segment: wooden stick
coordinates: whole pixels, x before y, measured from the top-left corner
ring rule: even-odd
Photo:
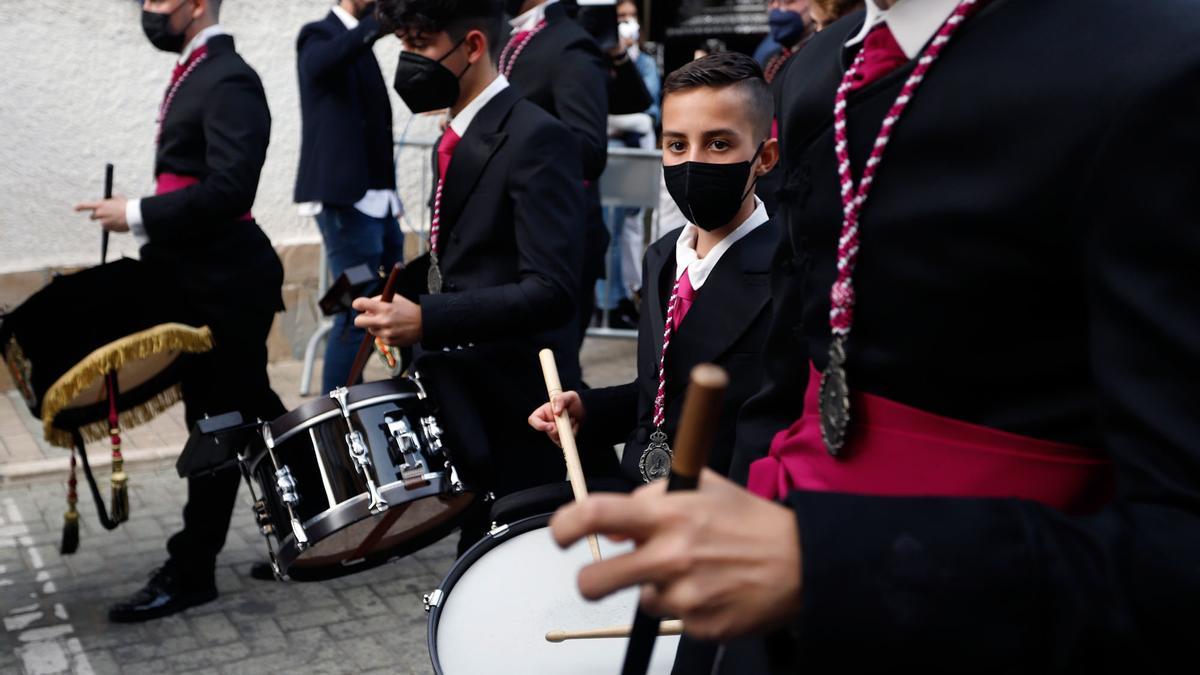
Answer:
[[[668,492],[695,489],[713,443],[720,414],[722,400],[729,381],[727,373],[721,367],[711,364],[699,364],[692,370],[681,416],[676,435],[672,469],[666,488]],[[649,666],[660,620],[643,611],[639,604],[636,612],[621,675],[645,675]]]
[[[104,199],[111,199],[113,191],[113,181],[114,165],[108,162],[105,167]],[[107,228],[102,228],[101,255],[101,265],[106,263],[110,232]]]
[[[574,497],[577,502],[589,496],[568,412],[565,408],[557,415],[555,420]],[[549,349],[544,349],[539,352],[539,357],[551,404],[556,397],[563,392],[553,352]],[[587,539],[594,562],[602,559],[598,539],[595,535],[589,535]]]
[[[559,643],[569,640],[584,639],[617,638],[627,638],[631,631],[631,626],[625,625],[597,629],[573,631],[559,630],[547,632],[545,638],[548,642]],[[681,635],[683,631],[683,624],[681,620],[669,620],[661,622],[658,635],[663,636]]]
[[[361,375],[375,343],[375,336],[367,332],[360,345],[347,381],[346,387],[354,386]],[[393,267],[386,281],[381,298],[381,302],[390,303],[394,296],[399,274],[403,267],[402,263],[396,262]]]

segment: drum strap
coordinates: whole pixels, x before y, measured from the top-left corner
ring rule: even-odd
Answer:
[[[85,476],[97,506],[97,512],[102,526],[107,530],[114,530],[120,524],[109,518],[107,509],[104,503],[89,463],[83,438],[78,427],[70,431],[83,467]]]

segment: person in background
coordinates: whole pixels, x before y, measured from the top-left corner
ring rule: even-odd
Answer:
[[[397,219],[402,213],[396,189],[392,128],[392,111],[386,86],[372,47],[383,34],[372,0],[340,0],[322,20],[304,25],[297,40],[297,59],[302,115],[302,144],[294,194],[302,215],[315,217],[324,242],[331,275],[336,279],[348,268],[364,264],[372,270],[389,268],[403,257],[403,240]],[[325,352],[322,381],[323,393],[345,385],[357,350],[365,331],[354,327],[349,311],[336,316]]]
[[[609,267],[610,279],[598,283],[597,293],[601,293],[601,306],[614,311],[610,315],[610,326],[617,328],[638,328],[638,310],[635,300],[639,295],[642,284],[640,259],[645,248],[644,229],[644,213],[642,209],[617,208],[609,210],[613,233],[613,240],[609,255],[613,262]],[[638,6],[634,0],[623,0],[616,6],[620,46],[625,50],[625,57],[632,60],[651,99],[649,107],[642,112],[608,116],[609,146],[653,149],[656,145],[656,128],[659,122],[660,77],[655,59],[641,50],[641,38]]]
[[[824,29],[834,22],[854,12],[862,10],[864,6],[863,0],[811,0],[809,8],[813,31],[818,32]]]
[[[600,205],[599,180],[607,161],[607,116],[609,109],[609,81],[610,59],[601,51],[594,38],[572,19],[558,0],[504,0],[504,10],[510,17],[510,35],[499,51],[498,69],[522,95],[560,120],[570,129],[579,150],[587,206],[583,220],[575,224],[583,234],[585,247],[584,258],[579,269],[577,335],[580,346],[592,318],[596,281],[604,276],[605,258],[609,237]]]

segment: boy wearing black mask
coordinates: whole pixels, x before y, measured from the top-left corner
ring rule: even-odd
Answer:
[[[754,192],[755,182],[778,162],[778,143],[770,137],[772,98],[759,66],[746,55],[724,51],[692,62],[669,75],[664,84],[663,117],[663,161],[668,191],[690,223],[665,235],[646,250],[643,275],[646,291],[639,327],[637,380],[624,385],[580,392],[568,391],[533,412],[528,423],[557,441],[554,414],[565,408],[580,431],[580,440],[599,441],[608,446],[624,442],[622,473],[638,484],[667,476],[673,441],[689,371],[700,362],[714,362],[726,368],[732,376],[709,466],[723,474],[728,472],[737,412],[742,402],[759,388],[762,376],[761,350],[769,323],[769,269],[779,232]]]
[[[499,496],[530,487],[564,480],[565,470],[560,450],[523,423],[528,412],[547,396],[536,352],[547,346],[554,351],[566,386],[579,386],[577,340],[573,319],[578,297],[578,275],[583,259],[583,178],[576,144],[563,124],[519,94],[496,69],[494,44],[503,37],[500,0],[379,0],[380,13],[404,45],[394,79],[396,91],[413,113],[449,107],[451,117],[433,156],[436,170],[429,252],[408,263],[391,304],[364,297],[354,302],[358,325],[393,345],[417,346],[415,366],[443,413],[443,422],[460,474],[479,492],[490,491]],[[589,474],[616,473],[615,453],[591,455]],[[464,524],[463,547],[483,532],[487,514]]]
[[[183,357],[182,391],[188,427],[204,416],[239,411],[245,419],[273,419],[285,411],[268,380],[266,338],[281,303],[282,266],[268,239],[250,214],[269,140],[271,119],[262,85],[255,71],[235,51],[233,39],[218,24],[219,0],[145,0],[142,15],[143,31],[158,49],[179,54],[160,111],[155,160],[156,195],[138,199],[114,198],[77,205],[110,232],[130,232],[141,242],[140,258],[182,289],[182,302],[213,330],[215,349],[208,354]],[[134,596],[110,609],[109,619],[115,622],[142,621],[171,614],[217,597],[214,575],[216,556],[224,544],[240,480],[238,468],[232,467],[207,476],[188,478],[188,501],[183,510],[184,527],[168,541],[169,559]]]

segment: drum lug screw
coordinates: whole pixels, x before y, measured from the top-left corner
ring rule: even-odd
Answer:
[[[423,606],[426,613],[430,612],[432,608],[440,605],[443,597],[443,592],[439,589],[423,595]]]

